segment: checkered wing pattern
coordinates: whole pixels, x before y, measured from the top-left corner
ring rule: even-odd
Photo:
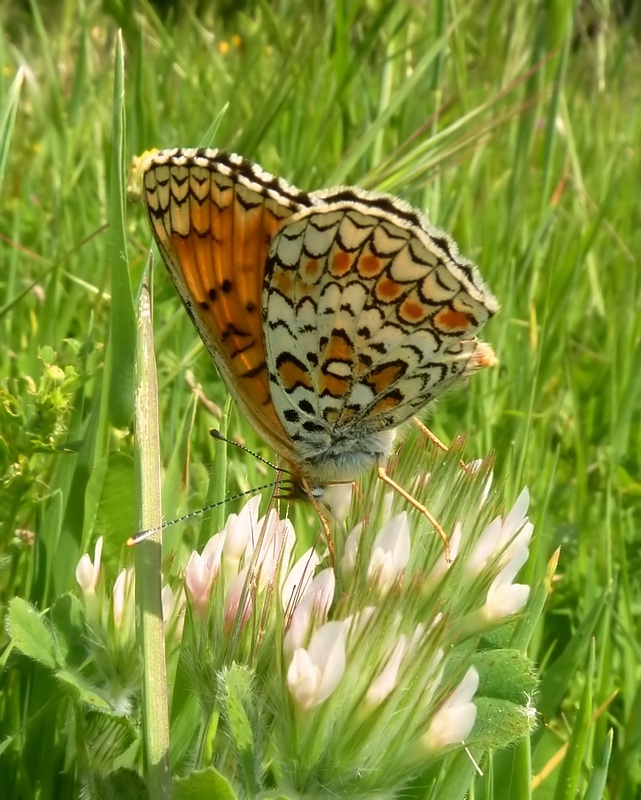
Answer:
[[[263,298],[267,360],[273,401],[283,424],[303,459],[311,459],[341,439],[357,448],[372,435],[398,426],[468,374],[495,362],[491,348],[475,339],[475,333],[499,307],[484,283],[475,267],[459,255],[456,245],[417,211],[391,196],[347,188],[313,194],[315,205],[291,216],[274,237],[269,252]]]

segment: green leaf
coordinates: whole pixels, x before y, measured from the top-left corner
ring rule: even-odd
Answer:
[[[67,666],[80,666],[86,655],[86,649],[84,639],[85,630],[84,619],[84,608],[82,603],[76,595],[71,593],[66,593],[57,599],[50,612],[50,617],[54,630],[59,662]]]
[[[213,800],[239,800],[228,780],[212,767],[203,770],[191,773],[188,777],[175,779],[173,783],[173,800]]]
[[[70,689],[75,698],[83,703],[96,709],[103,712],[111,711],[111,706],[81,674],[67,670],[58,670],[55,674],[56,679],[62,683],[66,689]]]
[[[64,515],[64,498],[61,490],[55,488],[43,502],[42,522],[37,540],[38,566],[35,578],[34,596],[44,608],[51,600],[51,595],[69,587],[69,579],[73,573],[71,566],[75,567],[76,559],[72,561],[61,557],[61,550],[66,546],[61,544],[61,537]]]
[[[184,479],[186,471],[186,466],[189,462],[190,440],[193,429],[198,398],[194,397],[192,401],[186,408],[176,434],[175,445],[163,476],[163,506],[169,519],[174,515],[184,490]],[[179,551],[182,542],[183,532],[180,526],[174,526],[163,532],[163,545],[167,551]]]
[[[522,704],[513,703],[506,700],[496,700],[485,697],[475,697],[474,701],[477,708],[477,719],[469,741],[480,747],[488,749],[499,749],[523,738],[531,733],[535,724],[534,713]]]
[[[169,755],[170,743],[169,710],[162,601],[161,486],[161,462],[158,411],[158,390],[150,296],[146,279],[140,293],[138,312],[135,383],[136,478],[139,500],[138,526],[142,530],[155,530],[153,536],[135,547],[136,605],[138,654],[142,663],[142,698],[141,707],[145,762],[145,772],[151,796],[160,800],[171,796]]]
[[[9,634],[14,645],[25,655],[52,669],[56,667],[55,644],[51,631],[40,614],[28,603],[19,597],[15,597],[10,601],[8,618]]]
[[[429,794],[417,794],[416,798],[430,797],[431,800],[465,800],[469,795],[469,789],[473,782],[476,771],[476,766],[466,751],[461,751],[448,760],[448,768],[440,770],[439,779],[434,791]],[[481,752],[473,747],[472,751],[476,759],[480,758]]]
[[[193,745],[194,738],[198,737],[203,726],[203,713],[196,694],[191,688],[186,662],[186,652],[187,648],[183,648],[180,653],[176,674],[173,694],[170,705],[171,715],[170,759],[172,768],[180,772],[184,772],[186,763],[189,761],[190,751]],[[190,624],[187,620],[186,627]]]
[[[532,662],[518,651],[511,649],[487,650],[474,655],[473,662],[479,673],[480,679],[477,695],[491,698],[508,700],[515,704],[524,705],[528,697],[532,697],[537,687],[537,679]]]
[[[214,504],[226,496],[228,477],[228,471],[230,463],[227,444],[225,440],[215,441],[214,452],[214,458],[211,470],[206,500],[206,504]],[[224,505],[219,505],[213,509],[211,514],[204,520],[201,530],[201,541],[206,540],[224,527],[225,523],[225,512]],[[229,436],[229,422],[231,406],[231,396],[226,401],[218,429],[224,438]]]
[[[96,513],[93,533],[95,537],[102,535],[105,539],[105,553],[104,557],[106,562],[117,561],[120,556],[122,544],[136,530],[136,499],[134,477],[134,460],[129,454],[117,451],[109,454],[98,462],[90,479],[92,491],[100,492]]]

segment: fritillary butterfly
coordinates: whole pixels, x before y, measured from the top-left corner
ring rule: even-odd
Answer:
[[[305,193],[237,155],[209,149],[173,149],[154,153],[144,166],[144,194],[152,230],[180,296],[232,396],[259,435],[290,465],[295,480],[314,498],[320,498],[327,483],[350,481],[376,464],[382,477],[396,429],[446,390],[478,370],[496,363],[492,349],[474,336],[499,306],[472,263],[462,257],[449,236],[432,226],[424,215],[393,196],[347,187]]]

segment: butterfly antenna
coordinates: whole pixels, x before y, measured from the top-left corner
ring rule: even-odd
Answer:
[[[227,438],[221,434],[219,430],[212,428],[209,432],[212,437],[213,438],[219,441],[224,442],[241,450],[252,456],[259,461],[265,464],[275,470],[287,474],[292,474],[289,470],[277,466],[250,449],[243,445]]]
[[[127,546],[133,546],[145,540],[169,527],[210,511],[226,503],[254,494],[263,490],[281,486],[283,481],[278,480],[237,494],[227,498],[210,504],[200,509],[190,512],[179,517],[165,522],[161,525],[157,527],[138,532],[127,540]]]

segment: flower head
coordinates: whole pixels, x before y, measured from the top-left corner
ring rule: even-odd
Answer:
[[[93,562],[88,553],[85,553],[78,562],[75,573],[76,580],[82,592],[85,597],[95,594],[96,586],[100,575],[101,557],[103,545],[103,537],[101,536],[96,540]]]
[[[204,701],[211,697],[212,680],[221,681],[231,657],[241,663],[252,678],[244,690],[238,683],[215,695],[237,703],[245,695],[249,717],[260,704],[260,695],[265,687],[267,714],[257,713],[252,723],[259,726],[268,718],[274,730],[262,732],[263,741],[278,741],[279,763],[293,781],[302,773],[311,775],[329,796],[347,792],[383,796],[399,783],[399,776],[408,764],[407,776],[470,737],[478,715],[487,713],[486,666],[469,635],[497,625],[524,606],[530,588],[513,582],[528,556],[533,527],[527,518],[528,494],[523,492],[510,512],[487,525],[479,522],[479,498],[482,494],[482,515],[489,514],[488,477],[482,469],[461,472],[457,461],[454,481],[434,483],[438,470],[432,470],[419,489],[434,498],[436,519],[445,508],[444,528],[450,533],[450,563],[424,518],[388,491],[364,503],[362,518],[349,533],[334,528],[334,563],[311,547],[297,550],[293,524],[272,511],[259,520],[257,502],[231,519],[198,560],[193,555],[187,570],[187,590],[193,606],[207,608],[207,626],[201,625],[192,664],[210,660],[202,692]],[[335,781],[316,770],[309,753],[319,753],[336,768]],[[458,686],[443,686],[447,675],[464,675]],[[474,701],[481,675],[484,681],[483,703]],[[463,485],[465,502],[455,505],[457,487]],[[474,741],[479,743],[487,726],[478,725]],[[216,604],[209,601],[213,586],[217,586]]]
[[[297,648],[302,646],[313,624],[324,622],[332,602],[335,588],[335,578],[333,570],[328,568],[316,575],[295,603],[288,622],[283,644],[285,655],[290,657]]]
[[[235,625],[237,620],[241,626],[245,625],[249,618],[254,607],[253,598],[253,588],[250,584],[250,566],[246,565],[232,581],[226,595],[224,607],[224,633],[229,636]]]
[[[423,738],[423,744],[428,752],[438,752],[452,745],[463,742],[470,734],[476,720],[477,710],[472,700],[478,688],[479,682],[479,675],[474,667],[470,667],[461,682],[435,714],[429,727]]]
[[[382,527],[374,540],[368,568],[368,578],[382,592],[386,592],[402,574],[409,560],[411,544],[407,512],[402,512],[391,519]]]
[[[522,566],[526,563],[529,553],[528,547],[523,547],[515,553],[509,563],[499,573],[490,586],[484,608],[485,619],[490,623],[495,622],[522,610],[529,597],[530,587],[523,584],[514,584],[513,581]]]
[[[130,603],[130,598],[132,597],[133,583],[134,576],[132,570],[122,569],[118,575],[114,584],[112,593],[113,599],[113,615],[114,623],[117,629],[121,628],[125,617],[125,613]]]
[[[376,677],[370,685],[365,698],[366,704],[372,708],[377,706],[384,701],[397,685],[398,674],[406,651],[407,644],[405,635],[402,635],[394,648],[390,657],[381,673]]]
[[[299,648],[294,651],[287,673],[287,683],[291,693],[299,709],[306,711],[318,705],[327,699],[338,686],[345,670],[346,661],[345,644],[345,623],[336,621],[326,623],[314,633],[307,649]]]
[[[192,551],[185,572],[185,581],[187,594],[192,603],[195,610],[200,614],[205,614],[208,608],[211,589],[214,578],[218,573],[217,565],[210,560],[204,557],[196,551]]]
[[[257,495],[248,501],[238,515],[232,513],[226,522],[224,533],[223,553],[226,566],[229,571],[235,573],[251,539],[259,529],[258,524],[258,516],[261,497]]]
[[[505,564],[512,558],[515,553],[528,545],[533,532],[533,526],[528,520],[526,514],[529,503],[529,493],[526,487],[520,494],[513,507],[505,518],[497,517],[488,525],[478,539],[471,553],[466,560],[466,571],[471,575],[476,575],[484,569],[497,557]]]

